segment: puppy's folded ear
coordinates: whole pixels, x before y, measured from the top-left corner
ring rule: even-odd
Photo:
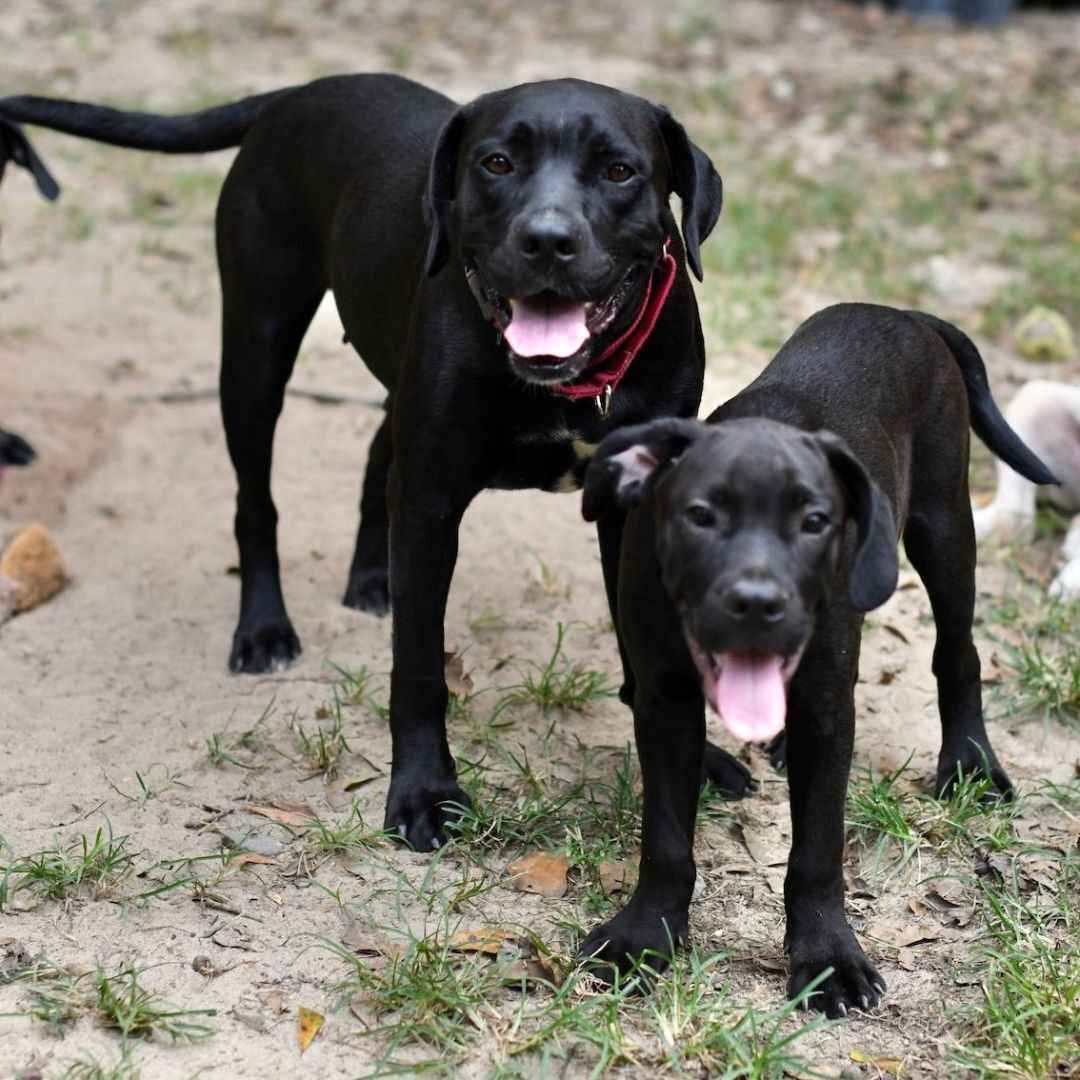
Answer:
[[[456,111],[444,125],[437,139],[430,165],[428,182],[423,199],[424,222],[431,231],[425,267],[427,276],[434,276],[445,264],[450,254],[450,242],[447,225],[449,209],[455,194],[455,184],[462,137],[471,115],[471,106],[464,106]]]
[[[57,198],[60,190],[57,183],[34,150],[31,144],[17,124],[0,116],[0,178],[2,178],[7,160],[30,171],[42,196],[51,201]]]
[[[703,279],[700,246],[712,231],[720,214],[722,205],[722,181],[708,156],[690,140],[683,126],[662,106],[654,106],[657,120],[668,153],[671,190],[680,196],[682,204],[682,229],[688,265],[699,281]]]
[[[700,421],[677,418],[665,418],[644,424],[626,427],[613,432],[602,441],[585,474],[582,510],[584,520],[595,521],[614,503],[624,508],[638,507],[650,498],[659,480],[678,460],[682,453],[708,430]]]
[[[849,499],[849,513],[856,523],[857,535],[856,550],[849,583],[849,600],[858,611],[869,611],[879,606],[891,596],[896,587],[899,572],[896,526],[889,501],[844,440],[831,432],[820,432],[817,437],[831,466],[844,487]]]

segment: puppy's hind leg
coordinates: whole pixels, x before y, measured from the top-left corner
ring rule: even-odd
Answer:
[[[983,718],[979,659],[972,635],[975,588],[975,541],[965,484],[962,491],[948,505],[941,498],[927,506],[927,499],[912,498],[916,505],[904,531],[905,552],[927,588],[934,616],[936,635],[933,663],[942,729],[942,743],[938,762],[935,789],[938,798],[949,798],[961,776],[988,776],[999,794],[1009,799],[1013,792],[1012,784],[990,745]]]
[[[386,614],[389,609],[389,518],[387,502],[387,485],[392,456],[391,419],[391,404],[388,400],[385,416],[370,445],[360,504],[360,520],[355,549],[343,602],[345,606],[380,616]]]
[[[233,672],[264,672],[282,668],[300,653],[300,644],[287,615],[282,594],[276,536],[277,514],[270,488],[271,462],[275,427],[300,343],[326,289],[317,266],[307,253],[278,242],[269,222],[260,220],[249,204],[227,206],[228,181],[219,212],[218,253],[223,299],[223,328],[220,394],[226,441],[238,483],[235,531],[240,556],[241,608],[228,663]]]

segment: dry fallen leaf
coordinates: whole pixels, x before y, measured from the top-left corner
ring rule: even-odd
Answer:
[[[300,1005],[299,1011],[298,1030],[298,1042],[302,1053],[308,1048],[325,1023],[324,1014]]]
[[[486,928],[482,929],[463,931],[451,936],[448,946],[451,951],[469,953],[480,953],[493,956],[498,955],[503,942],[515,940],[516,934],[510,931],[496,928]]]
[[[311,823],[316,817],[315,811],[303,803],[286,803],[282,801],[276,801],[270,805],[264,806],[249,805],[247,808],[251,813],[259,815],[282,825],[303,827]]]
[[[444,652],[444,670],[447,687],[450,692],[462,696],[469,694],[473,689],[474,684],[471,679],[464,671],[464,659],[462,655],[456,652]]]
[[[276,865],[276,859],[260,854],[243,852],[230,859],[230,866],[238,867],[251,864],[260,865]]]
[[[760,866],[782,866],[786,864],[790,847],[790,837],[779,824],[767,822],[756,825],[748,822],[739,825],[743,842],[752,859]]]
[[[515,960],[503,970],[503,975],[507,982],[519,982],[523,979],[527,982],[545,982],[560,986],[563,980],[563,975],[558,966],[551,957],[536,955],[537,956],[521,957]]]
[[[601,861],[598,872],[601,888],[605,896],[609,896],[617,892],[628,891],[632,889],[636,881],[637,875],[637,868],[623,860]]]
[[[886,631],[905,643],[910,645],[910,639],[902,629],[892,624],[883,623],[882,628]]]
[[[897,926],[877,922],[868,925],[866,931],[869,936],[886,944],[902,948],[922,944],[930,943],[940,940],[940,932],[936,929],[917,925]]]
[[[850,1054],[851,1060],[861,1064],[871,1064],[882,1072],[895,1076],[899,1075],[901,1062],[897,1059],[885,1058],[877,1058],[872,1055],[857,1049],[851,1049]]]
[[[556,898],[564,896],[567,890],[567,877],[568,861],[566,855],[543,852],[532,852],[507,865],[507,872],[511,877],[512,887],[516,890]]]

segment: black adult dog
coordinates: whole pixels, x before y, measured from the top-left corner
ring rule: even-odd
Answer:
[[[361,522],[344,600],[348,606],[380,614],[393,607],[392,775],[385,823],[420,850],[438,845],[453,804],[466,804],[446,739],[443,620],[462,513],[485,487],[577,489],[592,448],[615,427],[661,415],[692,416],[700,400],[704,363],[702,335],[686,264],[701,278],[700,246],[718,219],[723,189],[711,162],[666,110],[635,96],[573,79],[536,83],[488,94],[463,107],[406,79],[392,76],[335,77],[178,118],[131,113],[35,96],[0,99],[0,150],[32,170],[44,195],[55,195],[55,184],[15,123],[21,121],[124,146],[174,153],[241,147],[220,195],[216,243],[223,294],[221,397],[228,447],[238,480],[236,527],[241,569],[241,611],[229,661],[233,670],[261,672],[284,665],[300,652],[280,588],[270,470],[274,428],[301,338],[327,288],[332,288],[347,337],[388,391],[387,416],[372,442],[361,498]],[[610,514],[598,531],[606,585],[612,595],[622,522]],[[746,770],[721,757],[714,779],[735,795],[750,785]],[[682,242],[668,205],[672,191],[682,197]]]
[[[688,932],[688,906],[695,877],[692,844],[705,741],[703,694],[737,739],[765,741],[785,731],[793,838],[785,889],[791,997],[830,966],[835,971],[816,991],[811,1004],[833,1016],[877,1004],[885,984],[844,920],[842,861],[845,797],[853,744],[854,703],[862,614],[886,601],[897,583],[897,533],[929,593],[938,633],[933,658],[943,735],[935,789],[946,798],[959,776],[987,775],[1004,798],[1013,790],[989,743],[982,716],[979,662],[972,636],[975,546],[967,483],[969,424],[995,454],[1039,484],[1055,481],[1006,423],[991,398],[983,363],[974,345],[956,328],[928,315],[854,303],[830,308],[810,318],[749,387],[710,416],[708,424],[673,418],[622,430],[605,439],[588,469],[582,512],[591,521],[612,510],[645,506],[626,522],[618,589],[619,630],[636,682],[633,719],[645,786],[640,881],[626,908],[587,937],[580,951],[601,961],[600,974],[610,980],[648,950],[663,955]]]

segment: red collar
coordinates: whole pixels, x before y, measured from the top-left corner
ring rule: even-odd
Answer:
[[[574,401],[593,396],[602,415],[607,416],[612,395],[633,361],[651,334],[661,314],[674,282],[677,270],[677,261],[667,248],[670,241],[666,241],[657,267],[647,281],[642,305],[630,326],[599,354],[591,359],[581,378],[570,383],[552,384],[546,388]]]

